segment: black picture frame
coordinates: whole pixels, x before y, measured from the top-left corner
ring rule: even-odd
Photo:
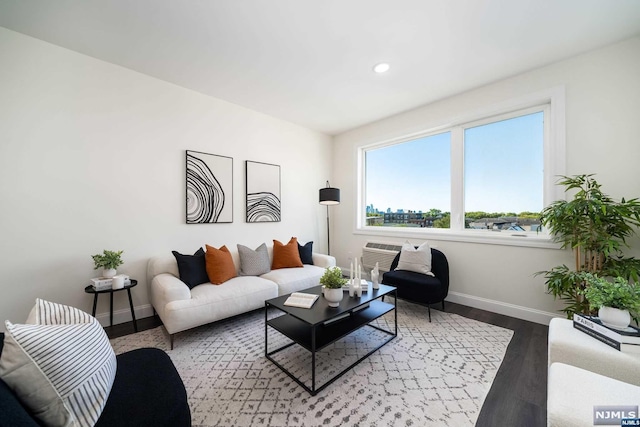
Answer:
[[[246,207],[246,223],[274,222],[280,222],[282,213],[281,208],[281,176],[280,166],[272,164],[245,160]]]
[[[233,223],[233,158],[229,157],[190,150],[186,150],[186,194],[185,219],[187,224]]]

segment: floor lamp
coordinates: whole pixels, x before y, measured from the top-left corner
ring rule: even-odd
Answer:
[[[337,188],[330,187],[329,181],[326,181],[326,187],[319,190],[319,203],[327,206],[327,235],[328,251],[328,255],[330,255],[330,249],[329,226],[329,205],[336,205],[340,203],[340,190]]]

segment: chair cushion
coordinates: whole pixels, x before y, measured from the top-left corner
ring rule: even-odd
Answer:
[[[547,415],[547,427],[581,427],[594,425],[594,406],[625,405],[636,406],[640,400],[640,387],[620,381],[570,365],[556,362],[550,365],[548,372]],[[602,425],[620,425],[620,421],[608,420],[610,422]],[[608,364],[609,360],[603,359],[602,364]]]
[[[95,426],[134,426],[175,427],[191,425],[191,416],[184,385],[170,358],[164,351],[154,348],[144,348],[117,355],[118,369],[109,399],[101,416]]]
[[[426,241],[416,248],[408,241],[403,244],[401,251],[400,256],[396,270],[401,270],[410,271],[427,275],[433,276],[435,275],[431,272],[432,262],[432,258],[431,249]]]
[[[400,298],[422,303],[432,303],[442,301],[443,287],[441,281],[435,277],[414,272],[402,270],[397,270],[384,273],[382,283],[397,287],[397,295]]]

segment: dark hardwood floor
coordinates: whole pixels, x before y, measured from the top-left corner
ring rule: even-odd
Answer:
[[[514,334],[503,361],[485,401],[475,427],[514,426],[527,427],[546,426],[547,368],[547,348],[548,326],[543,325],[453,303],[446,303],[445,308],[447,312],[455,313],[465,317],[513,330]]]
[[[538,324],[457,304],[446,302],[445,311],[487,323],[513,330],[514,334],[506,353],[505,358],[496,376],[479,416],[476,427],[512,426],[529,427],[546,426],[547,366],[547,345],[548,327]],[[133,323],[129,322],[104,328],[110,338],[120,337],[134,332]],[[157,316],[137,320],[138,331],[158,327],[162,323]],[[434,304],[431,309],[436,309],[441,304]]]

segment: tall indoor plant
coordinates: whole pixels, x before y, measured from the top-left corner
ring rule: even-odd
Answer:
[[[637,198],[617,201],[602,192],[600,184],[590,175],[576,175],[571,177],[563,176],[557,184],[565,186],[565,192],[575,191],[572,199],[556,201],[542,210],[540,219],[543,226],[547,227],[554,241],[560,243],[562,248],[570,248],[574,251],[575,261],[574,270],[565,265],[557,266],[547,271],[537,273],[544,276],[550,293],[566,302],[566,306],[563,310],[570,319],[574,313],[590,313],[589,303],[584,294],[585,282],[581,272],[590,272],[602,277],[622,277],[637,283],[640,260],[624,256],[623,249],[628,247],[627,239],[636,234],[640,221],[640,203]]]

